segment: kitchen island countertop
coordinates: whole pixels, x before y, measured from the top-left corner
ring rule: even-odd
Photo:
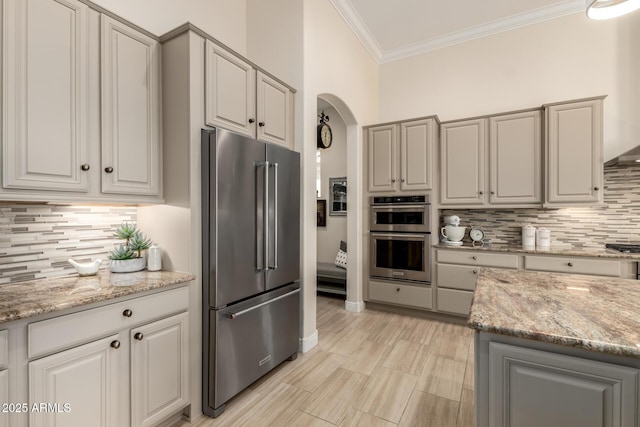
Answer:
[[[195,276],[189,273],[166,271],[150,272],[146,270],[132,273],[114,274],[107,270],[100,270],[97,275],[84,277],[76,276],[35,280],[0,286],[0,323],[8,322],[96,303],[158,289],[194,280]]]
[[[465,241],[463,245],[456,246],[443,244],[438,242],[432,246],[438,249],[470,250],[517,253],[522,254],[558,255],[571,256],[607,258],[628,259],[626,260],[640,261],[640,253],[623,253],[601,247],[590,247],[552,246],[547,249],[537,249],[534,247],[528,248],[521,245],[500,243],[492,244],[486,244],[483,246],[473,246]]]
[[[482,268],[479,273],[468,323],[469,327],[481,332],[494,333],[627,357],[640,358],[640,317],[637,312],[640,305],[640,281],[636,280],[593,276],[486,268]]]

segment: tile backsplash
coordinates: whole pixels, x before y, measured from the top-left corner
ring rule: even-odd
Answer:
[[[133,206],[118,207],[100,206],[67,206],[12,204],[0,204],[0,285],[10,283],[38,279],[73,275],[77,273],[66,260],[70,258],[81,262],[102,259],[102,269],[108,265],[108,254],[116,244],[123,244],[114,235],[115,229],[123,222],[137,222],[137,208]]]
[[[555,246],[602,247],[606,243],[640,243],[640,166],[618,166],[605,168],[604,173],[604,201],[607,207],[547,209],[459,209],[445,209],[440,211],[441,215],[458,215],[461,219],[461,225],[472,225],[481,226],[491,243],[521,244],[521,227],[528,224],[549,229],[551,233],[551,244]],[[466,235],[465,241],[470,240]]]

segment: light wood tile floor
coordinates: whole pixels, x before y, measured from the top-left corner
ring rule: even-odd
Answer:
[[[345,312],[343,300],[319,295],[317,305],[317,323],[320,345],[291,362],[285,362],[227,403],[226,411],[217,419],[205,417],[193,424],[181,423],[178,427],[261,426],[375,427],[408,426],[456,427],[473,427],[473,335],[471,330],[463,326],[399,314],[370,310],[359,313]]]

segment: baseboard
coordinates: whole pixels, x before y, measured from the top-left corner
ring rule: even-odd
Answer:
[[[312,349],[313,348],[318,344],[318,332],[316,329],[313,334],[312,334],[308,337],[300,338],[299,341],[299,350],[301,353],[305,353]]]
[[[365,309],[365,305],[364,301],[354,302],[350,301],[346,300],[348,301],[345,301],[345,310],[349,312],[352,312],[357,313],[361,312]]]

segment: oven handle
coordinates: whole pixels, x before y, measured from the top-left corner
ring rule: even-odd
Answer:
[[[408,210],[422,209],[421,210],[428,208],[431,205],[427,204],[423,204],[425,205],[413,205],[391,206],[387,206],[371,205],[371,209],[378,211],[389,211]]]
[[[383,238],[391,240],[391,239],[398,240],[425,240],[430,237],[430,233],[422,234],[411,234],[401,233],[403,234],[395,233],[391,234],[383,233],[373,233],[372,231],[371,236],[377,238]]]

